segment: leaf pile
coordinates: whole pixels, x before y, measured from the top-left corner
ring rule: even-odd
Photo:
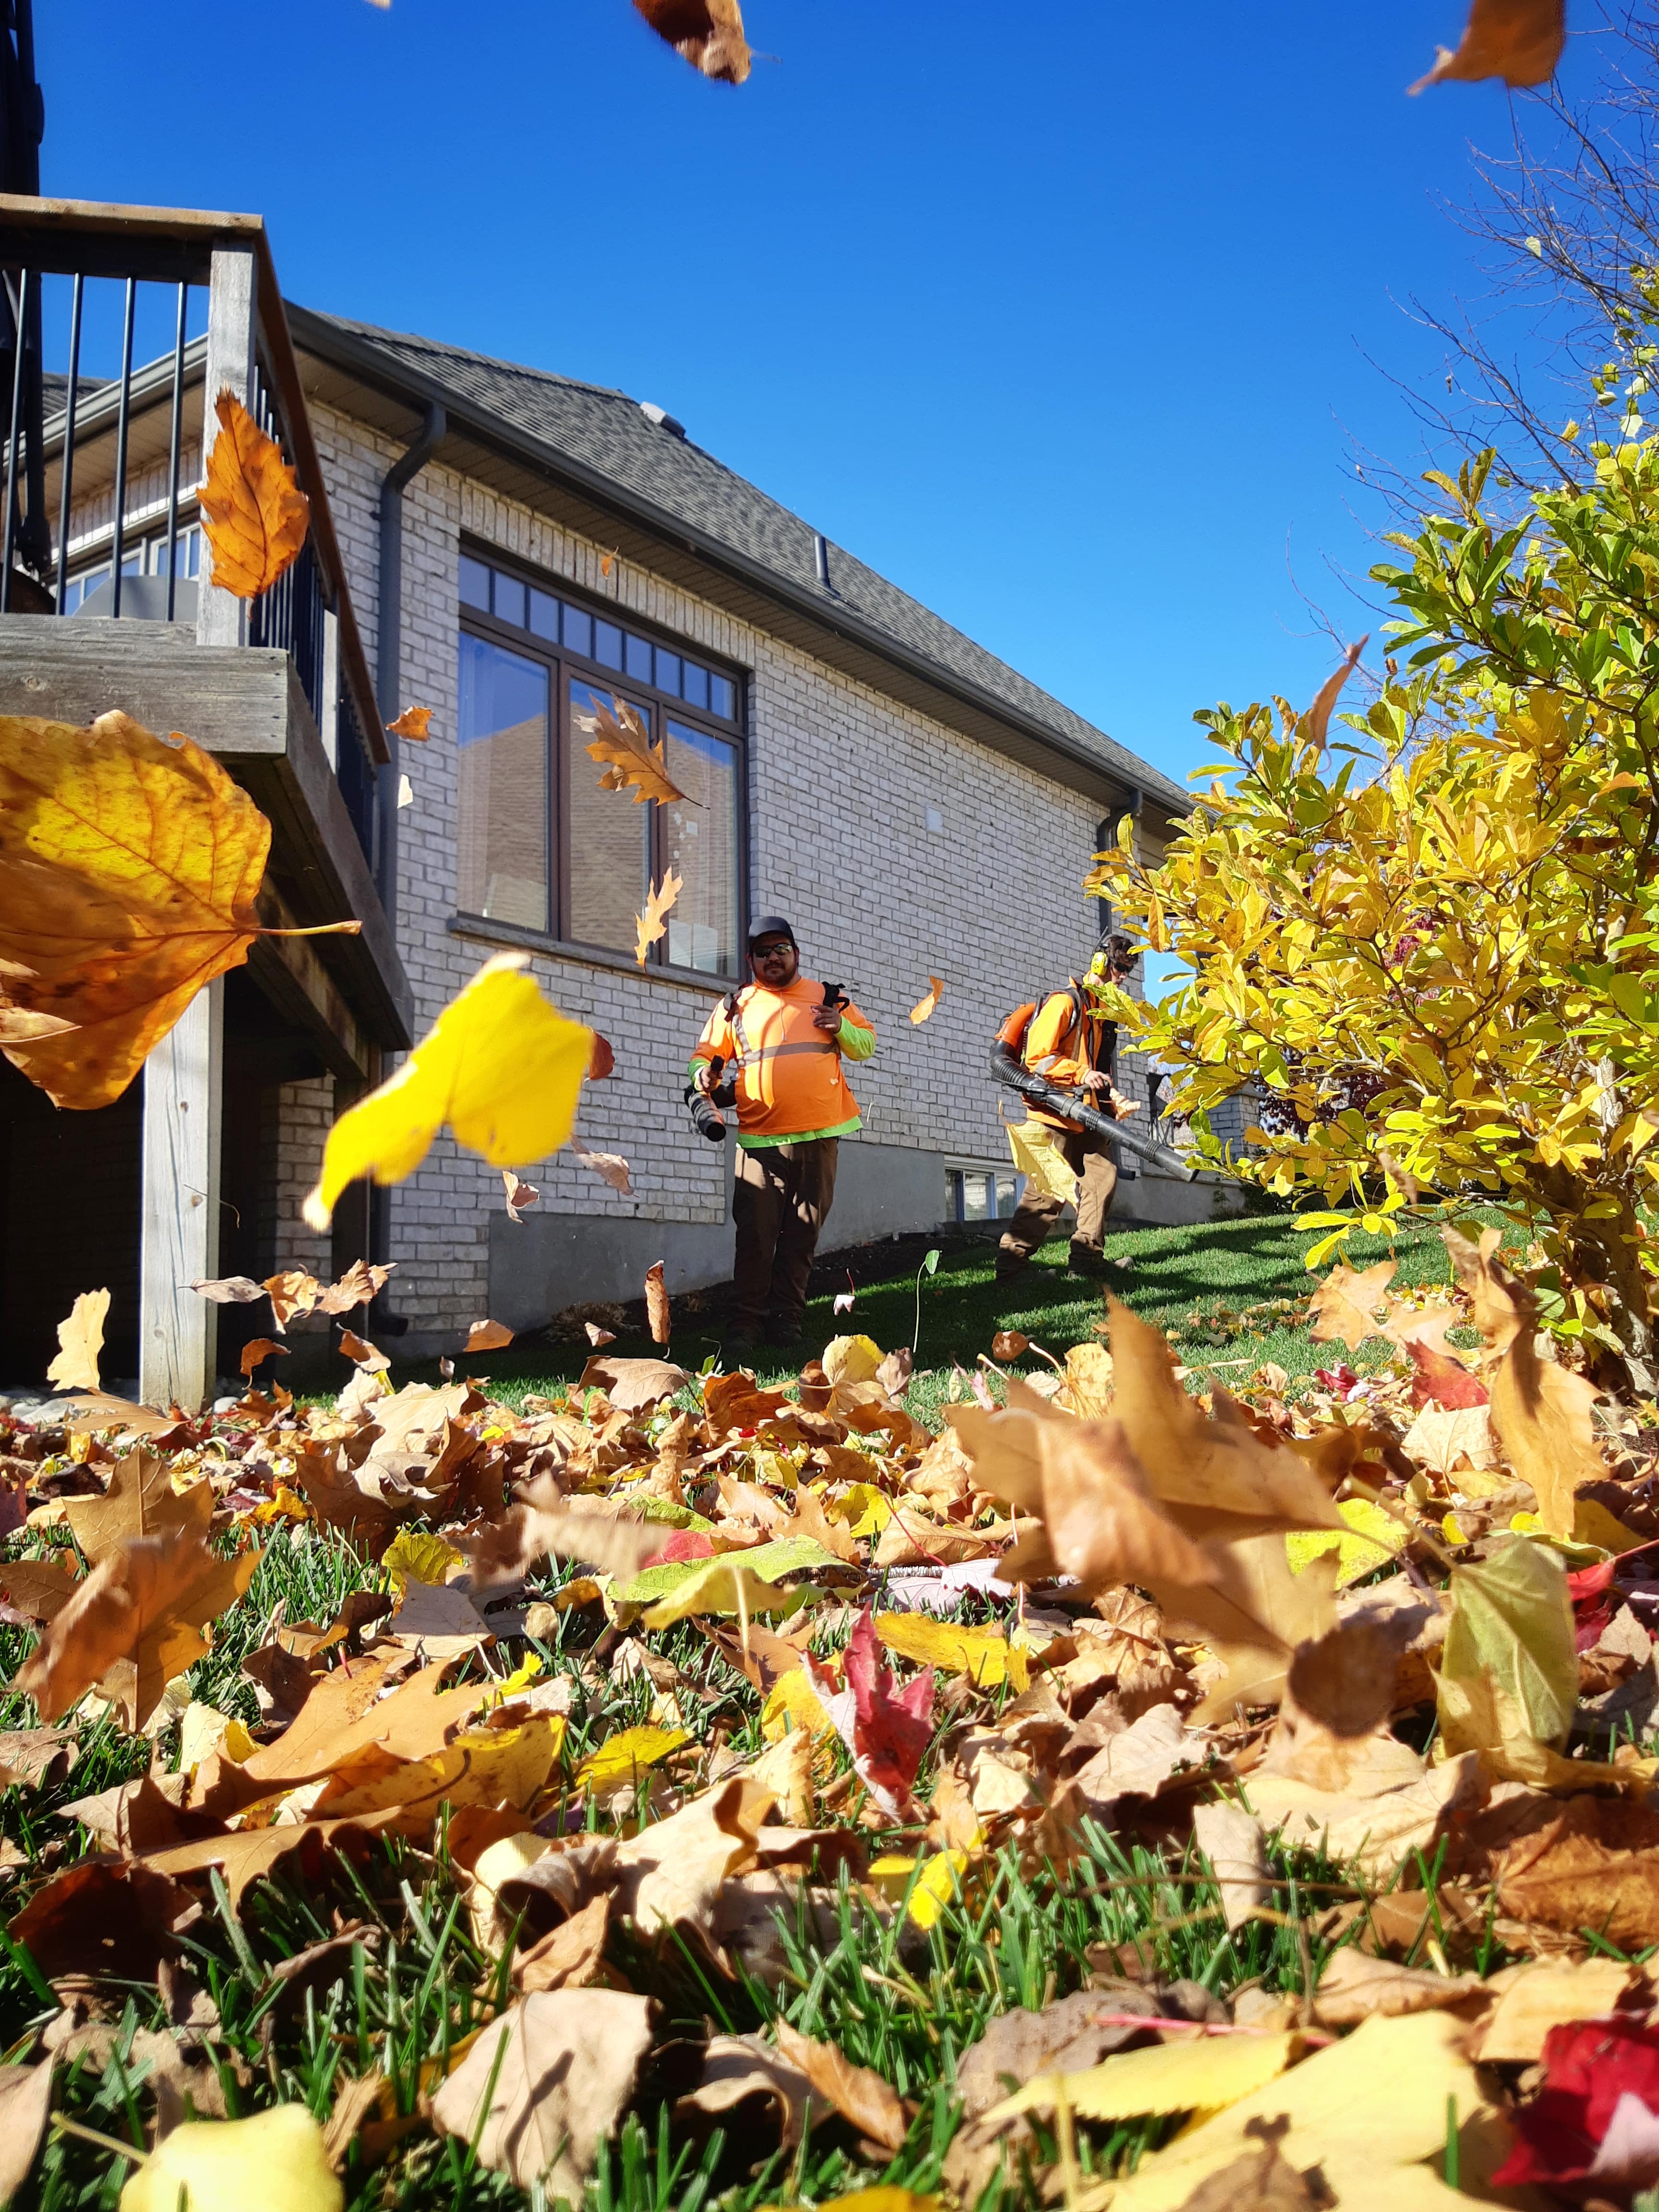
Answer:
[[[1395,1373],[1289,1405],[1273,1371],[1194,1399],[1158,1332],[1115,1304],[1108,1335],[1045,1367],[1010,1336],[998,1380],[934,1435],[907,1410],[908,1360],[841,1337],[787,1389],[597,1350],[579,1382],[508,1409],[469,1381],[393,1389],[370,1359],[333,1407],[251,1388],[232,1412],[132,1433],[107,1400],[57,1432],[0,1417],[0,1454],[20,1496],[0,1579],[12,1668],[5,1847],[15,2154],[64,2172],[118,2117],[143,2204],[205,2191],[220,2166],[252,2191],[264,2160],[320,2203],[438,2170],[580,2202],[655,2131],[681,2187],[788,2194],[791,2160],[820,2202],[876,2180],[973,2204],[992,2186],[1100,2208],[1411,2202],[1514,2183],[1620,2203],[1659,2182],[1659,2002],[1638,1959],[1659,1940],[1659,1761],[1639,1750],[1655,1728],[1652,1439],[1620,1429],[1582,1377],[1538,1356],[1531,1288],[1486,1244],[1454,1239],[1456,1291],[1413,1309],[1375,1271],[1336,1270],[1316,1296],[1316,1328],[1347,1349],[1383,1335]],[[289,1315],[379,1287],[374,1281],[278,1283]]]

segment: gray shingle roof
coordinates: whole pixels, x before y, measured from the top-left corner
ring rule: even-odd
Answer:
[[[331,325],[428,386],[434,386],[553,448],[767,571],[798,592],[822,593],[813,527],[689,440],[652,419],[627,394],[426,339],[317,313],[315,322]],[[1184,813],[1191,801],[1181,787],[842,548],[830,546],[828,572],[836,600],[825,599],[826,611],[845,609],[877,633],[1092,759],[1107,773]]]

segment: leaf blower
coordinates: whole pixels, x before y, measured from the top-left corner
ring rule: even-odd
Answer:
[[[1176,1152],[1122,1121],[1103,1114],[1027,1067],[1022,1056],[1026,1033],[1039,1003],[1035,1000],[1014,1011],[998,1033],[990,1054],[991,1073],[998,1082],[1017,1091],[1030,1103],[1088,1133],[1109,1139],[1149,1164],[1188,1182],[1194,1179],[1199,1170]]]

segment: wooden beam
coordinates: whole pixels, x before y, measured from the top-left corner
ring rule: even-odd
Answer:
[[[216,1275],[219,1245],[221,1121],[222,1084],[223,982],[218,978],[198,994],[172,1031],[149,1054],[143,1073],[140,1298],[140,1395],[144,1402],[163,1410],[175,1402],[186,1412],[196,1412],[212,1396],[216,1374],[216,1306],[188,1286]]]
[[[367,1079],[371,1048],[349,1007],[318,956],[316,939],[275,936],[257,939],[249,952],[249,971],[276,1011],[292,1027],[301,1031],[331,1073],[349,1085],[362,1086]],[[275,887],[267,883],[258,901],[258,917],[268,928],[284,929],[295,927],[293,913]]]

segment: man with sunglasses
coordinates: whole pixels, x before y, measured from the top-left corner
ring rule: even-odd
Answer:
[[[811,1261],[834,1195],[839,1139],[862,1127],[859,1107],[842,1073],[842,1060],[866,1060],[875,1052],[874,1028],[838,987],[811,981],[800,975],[799,947],[788,921],[771,915],[751,925],[747,947],[752,981],[722,1001],[711,1015],[694,1052],[690,1070],[693,1088],[710,1102],[734,1070],[738,1147],[732,1208],[737,1234],[731,1312],[720,1357],[729,1370],[752,1358],[757,1335],[781,1348],[799,1344]],[[708,1118],[711,1134],[722,1133],[719,1115]]]
[[[1075,978],[1042,1000],[1030,1018],[1019,1050],[1025,1066],[1059,1089],[1121,1119],[1139,1109],[1114,1085],[1117,1027],[1105,1010],[1105,1000],[1132,975],[1135,954],[1130,939],[1118,932],[1102,936],[1086,975]],[[1098,1277],[1103,1272],[1105,1221],[1119,1174],[1104,1139],[1032,1103],[1027,1110],[1038,1144],[1054,1152],[1079,1183],[1069,1263],[1073,1272]],[[1024,1271],[1059,1222],[1066,1201],[1036,1177],[1029,1175],[1021,1202],[1000,1241],[996,1268],[998,1280],[1010,1279]],[[1054,1181],[1064,1184],[1065,1172],[1057,1167]]]

